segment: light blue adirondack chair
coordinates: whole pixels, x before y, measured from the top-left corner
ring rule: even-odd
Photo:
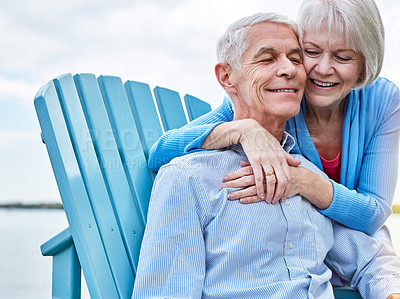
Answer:
[[[142,238],[146,221],[147,208],[152,184],[155,174],[148,170],[147,165],[149,150],[153,144],[164,131],[180,127],[187,122],[185,112],[191,120],[211,110],[210,105],[190,95],[184,97],[185,109],[177,92],[159,87],[154,88],[155,102],[148,84],[128,80],[124,85],[119,77],[101,76],[97,78],[92,74],[80,74],[73,76],[67,73],[51,81],[42,87],[37,94],[34,101],[42,132],[42,138],[46,145],[70,227],[60,233],[41,246],[42,254],[46,256],[53,256],[52,298],[80,298],[81,288],[81,268],[82,268],[91,298],[130,298],[132,292]],[[348,288],[335,289],[335,298],[361,298],[357,292]]]

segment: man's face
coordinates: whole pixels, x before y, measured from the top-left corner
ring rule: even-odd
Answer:
[[[270,121],[277,118],[284,121],[296,115],[299,111],[301,101],[306,80],[306,74],[302,62],[301,50],[297,39],[293,31],[288,25],[276,23],[264,22],[252,26],[248,34],[248,42],[249,46],[243,54],[241,59],[242,65],[241,69],[232,71],[233,76],[232,81],[234,88],[238,96],[239,111],[242,112],[240,118],[250,118],[259,119],[261,117]]]

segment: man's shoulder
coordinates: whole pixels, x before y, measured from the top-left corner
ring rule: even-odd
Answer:
[[[184,169],[191,172],[195,170],[204,169],[211,170],[215,168],[220,168],[229,167],[229,166],[233,160],[240,159],[240,155],[234,151],[230,150],[205,150],[192,153],[179,157],[174,158],[167,164],[160,168],[160,171],[164,171],[173,168]]]
[[[175,158],[169,163],[161,167],[155,179],[159,182],[161,180],[171,182],[171,178],[174,178],[182,184],[194,185],[199,187],[202,186],[207,189],[212,189],[219,190],[219,187],[222,181],[222,177],[228,173],[240,168],[240,161],[246,158],[232,150],[211,150],[209,151],[202,151],[189,154],[181,157]]]

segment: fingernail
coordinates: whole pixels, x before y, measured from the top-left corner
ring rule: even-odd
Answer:
[[[229,177],[226,176],[222,177],[222,179],[223,183],[225,181],[229,179],[227,178]]]
[[[225,185],[223,184],[221,184],[219,188],[219,190],[221,190],[225,188]]]

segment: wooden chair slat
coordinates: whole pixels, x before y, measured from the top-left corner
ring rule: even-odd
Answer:
[[[184,96],[184,99],[189,119],[189,121],[191,121],[195,119],[204,114],[208,113],[211,109],[211,105],[208,103],[201,100],[196,97],[187,94],[187,95]]]
[[[175,91],[165,88],[159,87],[155,87],[154,92],[160,115],[164,130],[166,131],[177,128],[181,127],[187,123],[187,120],[185,114],[179,94]]]

